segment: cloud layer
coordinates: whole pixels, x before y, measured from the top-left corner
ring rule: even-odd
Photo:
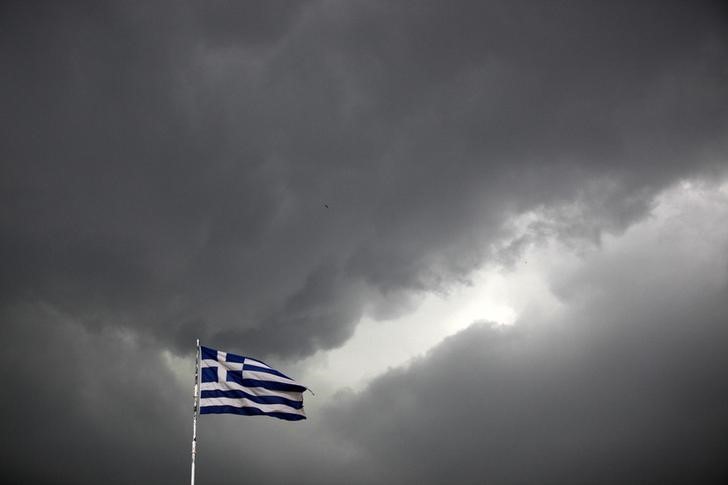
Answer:
[[[724,228],[713,232],[707,244],[700,235],[705,227],[727,227],[728,206],[724,195],[717,206],[700,203],[681,208],[675,219],[642,224],[588,259],[574,271],[562,266],[551,278],[565,300],[562,310],[546,319],[534,310],[513,327],[494,327],[479,323],[453,337],[410,367],[389,372],[360,394],[345,398],[330,410],[337,418],[337,432],[355,442],[370,455],[354,475],[362,482],[413,483],[682,483],[686,482],[717,483],[728,477],[728,469],[723,458],[728,415],[723,404],[727,396],[728,288],[728,233]]]
[[[234,342],[283,356],[299,356],[341,345],[363,313],[386,319],[410,292],[431,291],[465,276],[488,255],[488,247],[510,216],[537,207],[580,200],[593,205],[587,213],[594,227],[618,227],[643,213],[654,191],[681,176],[722,166],[727,126],[724,16],[713,4],[607,5],[588,3],[569,9],[535,4],[464,2],[453,8],[434,2],[414,5],[364,2],[323,2],[286,6],[172,5],[135,6],[89,5],[6,6],[1,53],[4,64],[15,66],[0,79],[6,113],[3,119],[3,292],[7,299],[42,300],[62,307],[89,325],[122,325],[156,338],[166,347],[185,350],[196,334],[213,343]]]
[[[726,177],[728,118],[726,11],[718,2],[615,3],[303,1],[254,3],[198,2],[28,4],[3,2],[0,12],[0,131],[0,336],[6,347],[0,359],[6,397],[0,403],[9,430],[1,461],[7,477],[23,483],[177,483],[188,474],[190,352],[194,340],[294,366],[304,358],[343,346],[364,316],[393,326],[426,293],[444,294],[486,264],[512,265],[540,243],[557,247],[542,276],[564,308],[546,316],[533,307],[509,330],[478,324],[449,339],[416,362],[375,379],[363,392],[322,397],[305,428],[259,421],[206,421],[202,437],[200,478],[213,483],[237,483],[241,472],[264,483],[404,483],[482,482],[537,483],[716,481],[725,478],[726,385],[726,189],[710,182]],[[559,263],[574,248],[586,258],[571,265]],[[679,193],[681,179],[695,184]]]

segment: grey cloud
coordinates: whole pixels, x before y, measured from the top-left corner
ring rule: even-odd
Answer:
[[[275,43],[289,31],[309,2],[300,0],[293,2],[279,0],[268,2],[231,2],[224,0],[203,3],[195,2],[189,5],[188,20],[192,23],[197,22],[201,32],[200,37],[210,46],[216,47],[225,46],[234,48],[243,45],[258,47],[265,44]]]
[[[5,481],[12,483],[166,483],[178,482],[188,477],[189,437],[192,397],[189,385],[181,388],[163,360],[157,346],[142,345],[127,332],[114,330],[92,332],[59,310],[41,302],[35,305],[25,304],[3,309],[0,336],[5,343],[0,374],[6,387],[0,407],[5,418],[3,454],[1,460]]]
[[[358,394],[344,394],[329,407],[327,417],[334,416],[336,433],[353,441],[359,456],[346,464],[359,483],[618,483],[723,483],[728,473],[723,457],[728,445],[724,437],[728,419],[723,403],[726,398],[728,286],[725,233],[703,245],[694,231],[726,218],[724,208],[703,222],[693,211],[682,212],[677,224],[684,228],[658,227],[652,238],[598,255],[575,271],[551,275],[567,306],[555,316],[546,317],[534,308],[511,329],[479,323],[449,339],[410,366],[389,372]]]
[[[550,216],[506,251],[510,257],[537,238],[599,238],[605,230],[618,233],[647,213],[657,192],[682,177],[718,177],[725,173],[728,93],[726,79],[726,11],[719,3],[698,3],[376,2],[274,3],[1,3],[0,12],[0,248],[0,308],[5,397],[0,405],[10,435],[1,461],[8,477],[28,483],[180,482],[187,474],[188,388],[177,384],[159,349],[187,357],[195,336],[211,344],[288,361],[345,343],[363,316],[386,319],[410,310],[418,294],[446,290],[496,254],[490,250],[508,236],[511,218],[529,210]],[[570,305],[566,333],[552,334],[536,323],[504,334],[480,326],[448,341],[421,362],[377,380],[368,390],[392,406],[384,412],[355,395],[338,401],[337,424],[290,428],[211,421],[204,459],[210,482],[236,481],[241,448],[251,457],[247,473],[267,482],[339,483],[351,476],[407,481],[442,480],[449,467],[431,468],[430,443],[463,473],[481,473],[479,448],[491,455],[494,478],[530,477],[510,459],[519,456],[546,480],[564,478],[558,467],[575,466],[573,477],[664,479],[656,463],[685,464],[673,477],[722,477],[726,472],[715,459],[726,420],[715,401],[724,398],[724,287],[681,297],[679,288],[622,286],[626,268],[605,266],[553,282],[555,291]],[[430,392],[435,382],[462,390],[463,400],[454,403]],[[263,453],[279,445],[294,467],[278,467]],[[484,417],[468,422],[439,414],[443,405]],[[680,437],[703,453],[695,456],[666,434]],[[579,292],[603,280],[602,297]],[[455,437],[476,446],[458,457]],[[430,432],[453,438],[432,444]],[[599,459],[610,452],[619,466]]]
[[[581,196],[588,184],[616,183],[615,196],[600,206],[592,230],[619,229],[644,213],[645,204],[623,204],[622,200],[646,200],[661,187],[679,177],[724,168],[726,113],[724,12],[714,5],[581,3],[567,7],[527,3],[442,3],[302,2],[290,5],[178,4],[148,6],[99,4],[6,5],[0,57],[10,68],[0,78],[5,109],[2,121],[3,293],[8,301],[48,300],[90,325],[127,326],[176,349],[194,332],[219,344],[223,335],[241,344],[253,340],[260,351],[295,356],[342,344],[364,311],[391,306],[409,293],[443,289],[481,263],[507,218],[527,209],[567,203]],[[324,266],[338,291],[318,291],[297,305]],[[316,308],[331,307],[324,316]]]
[[[206,417],[201,421],[198,479],[207,483],[238,483],[241,477],[260,483],[439,483],[633,483],[722,483],[728,473],[724,460],[727,395],[728,233],[719,226],[728,212],[723,195],[712,202],[705,194],[716,194],[712,184],[699,201],[653,223],[645,221],[568,270],[558,265],[546,276],[565,306],[547,317],[538,307],[527,310],[516,326],[504,328],[481,322],[444,341],[422,358],[378,377],[360,393],[343,392],[316,406],[310,396],[309,422],[292,424],[266,420]],[[12,392],[0,403],[10,444],[1,456],[7,479],[27,483],[124,483],[137,482],[176,483],[187,478],[190,419],[188,379],[178,380],[170,369],[181,362],[167,363],[155,342],[146,342],[128,329],[105,328],[92,331],[52,305],[43,303],[3,308],[0,336],[8,344],[2,355],[2,378]],[[288,304],[290,313],[312,308],[307,300],[320,301],[319,292],[335,292],[334,270],[322,268]],[[187,355],[181,376],[190,374],[191,355]]]

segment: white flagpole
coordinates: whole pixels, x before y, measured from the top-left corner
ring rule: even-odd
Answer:
[[[194,386],[193,427],[192,450],[191,455],[192,459],[191,464],[191,485],[194,485],[195,481],[195,462],[197,451],[197,436],[196,432],[197,426],[197,419],[199,407],[199,394],[200,386],[199,379],[200,357],[200,346],[199,339],[197,339],[196,344],[195,380]]]

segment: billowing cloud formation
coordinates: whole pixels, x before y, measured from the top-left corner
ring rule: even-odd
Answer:
[[[725,16],[715,5],[582,3],[571,7],[505,2],[421,3],[336,2],[233,6],[226,3],[137,6],[96,4],[90,5],[5,5],[0,56],[9,69],[0,80],[5,115],[2,120],[3,292],[6,300],[46,301],[92,326],[121,325],[161,340],[164,346],[185,350],[196,334],[211,342],[237,342],[264,354],[295,356],[341,345],[363,313],[383,318],[397,313],[406,294],[445,287],[481,262],[508,216],[530,209],[580,199],[592,205],[586,216],[596,229],[619,226],[641,214],[654,191],[680,176],[722,165],[727,119]]]
[[[728,207],[725,195],[716,201],[689,201],[690,196],[680,201],[693,207],[682,207],[658,224],[643,223],[575,269],[551,276],[563,299],[564,309],[546,318],[534,311],[514,327],[494,328],[486,324],[475,325],[440,345],[437,349],[408,368],[390,372],[359,395],[343,400],[334,410],[339,431],[369,453],[368,459],[357,471],[362,483],[618,483],[718,483],[728,477],[725,459],[728,412],[723,404],[728,396],[728,257]]]
[[[533,307],[509,330],[478,324],[444,342],[422,359],[375,379],[363,392],[316,397],[309,422],[293,427],[261,420],[208,419],[201,431],[201,481],[238,484],[241,475],[259,483],[428,483],[493,481],[519,483],[715,481],[725,479],[726,384],[726,212],[723,186],[690,191],[707,207],[684,206],[654,216],[655,196],[684,178],[696,181],[725,177],[728,110],[726,14],[720,3],[577,2],[565,6],[529,2],[310,2],[247,3],[59,4],[3,3],[0,7],[0,126],[0,309],[4,398],[0,403],[9,430],[0,458],[7,481],[27,483],[178,483],[188,476],[190,350],[196,336],[210,344],[287,363],[338,347],[351,337],[361,316],[394,321],[424,292],[443,292],[489,261],[510,262],[534,243],[554,243],[562,255],[573,242],[598,241],[584,262],[544,269],[544,276],[564,308],[546,316]]]
[[[406,367],[391,370],[358,393],[340,393],[312,417],[314,429],[298,430],[283,438],[275,428],[232,423],[204,422],[211,435],[241,447],[217,444],[202,474],[212,480],[241,473],[269,483],[470,483],[722,483],[728,475],[725,459],[728,412],[723,404],[728,396],[728,250],[728,198],[724,192],[701,188],[673,190],[659,202],[657,212],[619,237],[608,237],[602,248],[577,257],[558,243],[550,250],[539,249],[531,255],[543,260],[558,255],[546,277],[562,303],[556,311],[533,306],[513,327],[496,327],[480,322],[452,337]]]
[[[360,392],[310,398],[310,420],[300,426],[266,420],[206,416],[201,422],[200,481],[235,484],[241,476],[262,483],[471,483],[485,480],[505,483],[723,482],[728,472],[725,464],[728,378],[728,297],[728,200],[726,187],[698,186],[676,188],[661,197],[651,217],[578,257],[551,238],[552,248],[532,251],[532,263],[551,265],[544,275],[562,304],[547,312],[535,305],[511,328],[478,323],[450,338],[407,367],[390,370]],[[11,383],[14,398],[1,401],[12,444],[4,452],[6,476],[28,483],[49,483],[68,476],[81,483],[180,482],[188,471],[190,359],[178,360],[121,332],[91,333],[50,308],[19,308],[3,315],[2,338],[13,337],[13,344],[3,352],[3,380]]]
[[[46,305],[25,305],[3,309],[0,337],[4,343],[1,377],[6,387],[0,406],[0,411],[6,416],[5,437],[1,462],[5,481],[16,483],[171,483],[185,478],[189,454],[189,424],[192,399],[190,386],[180,387],[161,356],[158,348],[140,345],[128,332],[112,330],[91,333],[58,310]],[[189,364],[185,369],[190,376]]]

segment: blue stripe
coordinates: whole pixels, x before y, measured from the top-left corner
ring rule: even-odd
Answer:
[[[235,382],[245,387],[258,387],[276,391],[289,392],[305,392],[307,388],[303,386],[295,384],[284,383],[269,381],[253,379],[242,378],[242,372],[238,371],[229,371],[227,374],[227,381]]]
[[[292,379],[281,372],[274,369],[257,366],[249,364],[245,364],[243,368],[244,371],[248,370],[253,371],[266,373],[278,376],[284,378],[292,380]]]
[[[201,347],[201,358],[202,360],[206,359],[217,360],[217,350],[210,348],[202,346]]]
[[[303,402],[276,396],[258,396],[239,390],[203,390],[201,392],[200,399],[213,398],[230,398],[237,399],[244,398],[259,404],[282,404],[295,409],[303,409]]]
[[[282,412],[266,412],[254,407],[237,407],[224,405],[222,406],[200,406],[200,414],[233,414],[251,416],[261,415],[274,417],[282,420],[293,421],[304,420],[307,418],[301,415]]]

